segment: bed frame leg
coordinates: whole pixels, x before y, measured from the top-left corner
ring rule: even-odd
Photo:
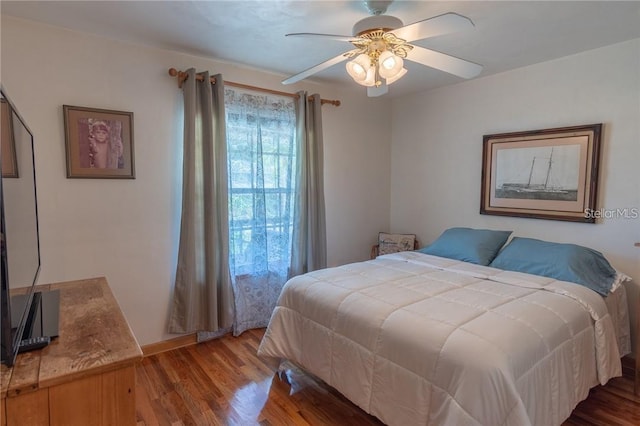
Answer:
[[[291,386],[290,378],[287,372],[290,366],[289,365],[284,359],[280,364],[277,371],[278,378],[283,382],[287,383]]]

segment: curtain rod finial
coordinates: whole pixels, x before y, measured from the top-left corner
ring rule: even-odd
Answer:
[[[187,78],[188,76],[186,72],[176,70],[175,68],[170,68],[168,71],[169,75],[173,77],[178,77],[178,85],[181,89],[183,83]]]

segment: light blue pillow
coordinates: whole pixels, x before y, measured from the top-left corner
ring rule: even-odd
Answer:
[[[490,266],[501,269],[529,273],[571,282],[583,285],[605,296],[609,293],[617,275],[617,271],[613,268],[600,252],[580,245],[555,243],[534,239],[515,237],[493,261]]]
[[[481,229],[463,228],[450,228],[443,232],[439,238],[428,246],[417,251],[427,254],[454,259],[460,260],[481,265],[489,265],[509,237],[512,231],[501,231]]]

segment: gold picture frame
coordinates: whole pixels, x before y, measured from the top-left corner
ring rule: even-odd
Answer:
[[[135,179],[133,127],[133,113],[129,112],[64,105],[63,110],[64,114],[65,142],[68,178],[98,178],[121,179]]]
[[[485,214],[580,222],[595,223],[595,216],[589,213],[596,210],[598,185],[598,176],[602,128],[602,123],[587,125],[518,132],[488,135],[483,136],[483,155],[480,214]]]
[[[15,138],[13,130],[13,112],[10,104],[3,98],[0,101],[0,110],[1,128],[0,141],[2,160],[2,178],[18,178],[19,176],[17,159],[15,142]]]

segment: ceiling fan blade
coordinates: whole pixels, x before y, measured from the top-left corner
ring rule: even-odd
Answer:
[[[359,39],[358,37],[339,35],[328,34],[312,33],[292,33],[284,35],[287,37],[306,37],[315,38],[330,39],[349,42],[354,41]]]
[[[354,53],[358,51],[358,49],[353,49],[353,50],[343,53],[337,56],[290,77],[282,81],[284,85],[295,83],[323,70],[341,62],[345,60],[349,57],[351,53]]]
[[[432,50],[413,45],[413,49],[408,53],[407,58],[412,61],[417,62],[426,66],[446,72],[464,78],[469,79],[479,75],[483,68],[481,65],[468,61],[445,54]]]
[[[426,19],[391,31],[395,36],[408,42],[460,31],[474,27],[473,22],[468,18],[458,14],[450,12],[445,14]]]

